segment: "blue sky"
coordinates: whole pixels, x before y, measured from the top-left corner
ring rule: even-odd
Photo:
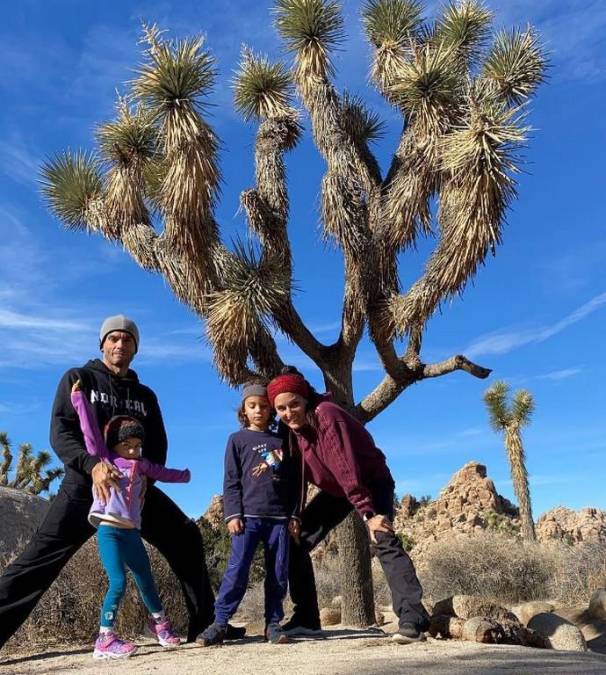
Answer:
[[[94,125],[111,117],[116,95],[139,61],[140,21],[156,22],[176,37],[205,32],[221,73],[212,97],[211,121],[222,140],[223,197],[216,214],[226,240],[246,230],[238,205],[239,192],[252,184],[254,126],[243,123],[232,110],[230,82],[243,43],[279,59],[283,51],[270,25],[270,2],[235,0],[103,3],[59,0],[49,3],[22,0],[20,4],[3,3],[0,12],[2,105],[0,113],[0,428],[7,431],[15,444],[29,440],[37,449],[48,448],[48,418],[56,384],[64,370],[97,355],[97,328],[105,315],[123,312],[135,318],[142,332],[141,349],[134,366],[160,398],[170,439],[169,464],[192,469],[193,483],[166,489],[194,517],[203,512],[212,494],[220,492],[225,438],[236,426],[237,393],[220,383],[212,367],[201,324],[174,299],[161,278],[143,272],[121,250],[102,239],[64,230],[42,204],[36,179],[40,162],[64,148],[91,147]],[[422,355],[430,362],[462,351],[516,387],[529,387],[536,397],[537,413],[525,436],[535,516],[556,505],[606,507],[603,485],[606,447],[604,339],[606,335],[606,245],[603,156],[605,147],[606,7],[597,0],[491,1],[498,25],[536,25],[543,36],[551,55],[550,81],[539,90],[529,117],[533,130],[517,200],[509,214],[504,243],[460,299],[446,305],[429,325]],[[400,492],[436,495],[454,471],[470,460],[483,461],[502,494],[513,497],[501,439],[489,429],[481,398],[488,383],[459,373],[415,385],[369,426],[388,458]],[[295,252],[296,306],[320,339],[328,341],[336,337],[342,284],[340,255],[319,241],[317,205],[323,166],[308,135],[288,160],[291,212],[289,230]],[[400,119],[368,85],[368,51],[358,20],[360,2],[348,0],[343,4],[349,39],[337,55],[338,85],[362,95],[387,121],[387,135],[375,150],[384,168],[397,143]],[[355,385],[358,400],[382,378],[371,346],[364,342],[356,362]],[[432,246],[431,240],[402,260],[402,280],[412,283]],[[312,382],[321,387],[319,372],[282,339],[282,358],[303,368]]]

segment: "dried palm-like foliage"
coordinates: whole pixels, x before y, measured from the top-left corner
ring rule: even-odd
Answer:
[[[517,391],[510,404],[508,400],[509,394],[509,387],[505,382],[499,381],[485,392],[484,398],[489,414],[491,424],[495,430],[503,433],[505,445],[510,465],[513,484],[519,507],[522,533],[525,539],[532,540],[536,539],[532,514],[531,501],[525,455],[521,433],[521,429],[529,424],[534,408],[534,401],[531,393],[526,390]]]
[[[399,72],[404,63],[417,32],[421,26],[422,4],[416,0],[368,0],[363,7],[362,14],[363,24],[368,40],[376,49],[371,68],[371,78],[377,85],[379,89],[390,101],[395,103],[390,93],[392,87],[398,79]]]
[[[234,102],[236,110],[247,120],[285,117],[292,113],[292,99],[293,89],[290,71],[283,63],[272,63],[265,57],[255,55],[251,50],[244,48],[242,58],[239,69],[234,78]]]
[[[102,194],[103,187],[100,166],[97,158],[92,154],[79,151],[75,153],[66,151],[47,162],[43,167],[41,174],[42,192],[50,207],[60,220],[68,227],[74,229],[92,229],[88,219],[88,210],[92,202]]]
[[[482,75],[485,79],[495,84],[500,94],[507,100],[515,104],[519,104],[527,100],[544,80],[546,65],[545,57],[537,34],[531,27],[524,31],[514,30],[509,32],[505,31],[498,33],[493,45],[484,62]]]
[[[333,71],[330,59],[330,51],[344,39],[343,20],[339,4],[331,0],[277,0],[274,8],[276,28],[286,43],[287,49],[295,53],[297,65],[297,76],[299,83],[303,84],[306,77],[326,77]]]
[[[148,211],[145,202],[145,184],[146,164],[157,155],[157,133],[152,112],[141,106],[132,111],[125,99],[119,99],[117,107],[117,119],[99,127],[97,131],[97,141],[102,156],[109,164],[105,196],[105,203],[110,234],[117,238],[123,230],[139,223],[147,223],[149,219]]]

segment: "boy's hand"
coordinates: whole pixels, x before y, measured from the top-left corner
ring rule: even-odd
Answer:
[[[386,516],[378,514],[366,521],[369,532],[370,538],[373,543],[377,543],[375,532],[382,532],[390,534],[394,533],[393,525],[389,519]]]
[[[81,391],[82,387],[81,388],[81,383],[79,379],[77,379],[72,386],[72,390],[71,388],[72,393],[74,393],[78,391]]]
[[[235,518],[230,520],[227,524],[228,531],[230,535],[239,535],[243,533],[244,529],[244,524],[241,518]]]
[[[288,524],[288,531],[290,535],[297,544],[300,544],[300,534],[301,530],[300,523],[297,519],[291,518]]]

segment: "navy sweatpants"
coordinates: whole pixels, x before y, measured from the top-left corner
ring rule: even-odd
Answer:
[[[265,580],[265,619],[267,624],[278,623],[283,619],[284,615],[282,604],[287,592],[288,580],[288,553],[289,541],[287,525],[284,521],[278,521],[266,518],[244,518],[244,532],[231,538],[231,555],[215,603],[215,622],[225,626],[236,611],[247,589],[250,569],[258,544],[262,542],[264,547],[266,575]]]

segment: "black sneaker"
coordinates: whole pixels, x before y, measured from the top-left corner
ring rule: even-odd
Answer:
[[[225,639],[227,631],[227,627],[216,623],[214,623],[209,626],[196,638],[196,642],[205,647],[210,646],[221,645]]]
[[[265,632],[265,637],[268,642],[272,644],[284,644],[289,642],[288,636],[284,631],[282,626],[277,623],[267,625]]]
[[[424,632],[419,629],[414,623],[403,623],[399,628],[392,636],[392,640],[400,644],[408,644],[418,642],[422,642],[426,640],[426,636]]]
[[[294,616],[282,626],[282,631],[289,636],[319,636],[323,635],[319,622],[311,624],[304,623]]]
[[[246,633],[246,627],[237,627],[232,625],[228,623],[227,626],[224,639],[227,640],[236,640],[244,638]]]

